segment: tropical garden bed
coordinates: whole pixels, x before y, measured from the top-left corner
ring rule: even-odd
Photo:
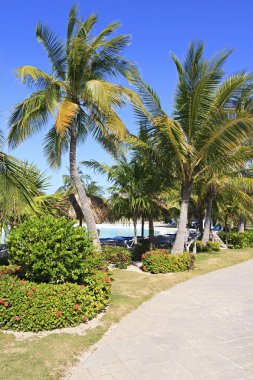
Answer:
[[[145,273],[122,270],[117,270],[113,271],[113,276],[111,302],[106,313],[102,317],[98,326],[87,331],[82,335],[66,333],[58,334],[51,334],[43,338],[22,341],[18,340],[11,334],[0,333],[0,351],[2,363],[1,375],[9,380],[16,380],[22,378],[29,380],[41,379],[46,380],[60,379],[68,369],[70,367],[75,364],[79,355],[96,343],[113,324],[118,322],[122,317],[159,292],[191,278],[215,270],[239,263],[253,258],[253,248],[248,248],[241,250],[228,250],[220,252],[206,253],[197,254],[195,263],[195,267],[192,271],[169,274],[160,274],[147,276]]]

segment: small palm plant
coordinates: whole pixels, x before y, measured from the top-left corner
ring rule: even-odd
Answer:
[[[61,163],[61,157],[64,152],[69,151],[70,175],[79,197],[82,211],[86,221],[88,230],[94,234],[94,243],[99,247],[99,242],[94,217],[83,185],[78,173],[76,158],[77,143],[83,143],[89,133],[105,147],[115,139],[123,139],[127,130],[115,110],[127,101],[133,102],[137,108],[142,106],[140,99],[135,93],[127,88],[112,82],[119,74],[128,80],[135,66],[122,57],[122,50],[131,42],[128,35],[114,35],[119,26],[118,22],[113,22],[96,35],[92,32],[97,21],[96,15],[92,15],[84,21],[78,18],[76,8],[72,7],[69,14],[66,42],[62,42],[46,25],[38,24],[36,30],[36,37],[46,50],[51,66],[51,73],[47,73],[38,68],[31,66],[24,66],[16,69],[16,74],[19,79],[34,90],[30,96],[15,107],[10,118],[9,144],[14,148],[27,138],[40,130],[43,126],[47,125],[50,116],[56,117],[54,124],[47,134],[45,140],[45,153],[51,166],[57,168]]]

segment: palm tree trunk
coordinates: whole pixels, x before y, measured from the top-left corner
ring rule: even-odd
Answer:
[[[204,231],[202,239],[202,243],[205,244],[209,241],[211,224],[212,207],[213,201],[213,194],[209,193],[207,195],[206,211],[205,220],[205,224]]]
[[[184,247],[188,217],[188,212],[190,196],[191,196],[192,185],[191,183],[187,183],[182,185],[182,194],[180,212],[179,222],[177,232],[176,239],[171,252],[173,254],[179,254],[184,252]]]
[[[141,223],[141,237],[144,238],[144,224],[145,220],[143,215],[142,214]]]
[[[149,250],[153,250],[154,246],[154,228],[153,219],[151,216],[149,219]]]
[[[76,159],[77,137],[76,127],[72,125],[70,132],[71,132],[70,143],[70,152],[69,156],[70,164],[70,174],[78,195],[80,202],[80,206],[84,216],[87,225],[87,229],[91,234],[93,241],[94,245],[100,249],[100,242],[98,236],[96,225],[93,213],[90,204],[89,200],[87,196],[83,185],[78,174]]]
[[[244,216],[240,216],[238,224],[238,232],[240,233],[244,233],[245,231],[245,221],[243,217]]]
[[[133,220],[134,232],[134,244],[137,244],[137,217],[135,216],[133,216]]]

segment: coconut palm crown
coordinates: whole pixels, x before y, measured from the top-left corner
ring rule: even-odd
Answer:
[[[142,108],[142,104],[138,96],[132,91],[111,81],[120,75],[127,79],[131,77],[131,72],[136,70],[133,64],[127,61],[122,55],[122,50],[131,42],[128,35],[114,35],[120,24],[114,21],[95,36],[93,30],[97,20],[97,16],[93,14],[84,21],[78,18],[75,5],[70,11],[68,20],[66,41],[61,41],[50,29],[47,25],[38,24],[36,30],[37,40],[42,44],[46,51],[51,65],[51,73],[49,74],[33,66],[24,66],[16,69],[16,74],[19,79],[34,90],[28,98],[15,106],[10,119],[9,145],[15,147],[27,138],[37,132],[48,123],[50,117],[54,117],[55,121],[53,126],[46,134],[44,146],[46,155],[51,166],[57,168],[61,163],[62,153],[69,152],[70,168],[71,177],[80,199],[82,209],[88,228],[94,234],[94,242],[99,245],[95,222],[83,185],[78,174],[76,159],[77,143],[83,143],[89,132],[104,146],[108,147],[107,143],[113,139],[123,139],[127,130],[115,110],[127,101],[133,102],[137,108]]]

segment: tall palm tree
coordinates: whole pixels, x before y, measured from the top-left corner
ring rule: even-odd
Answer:
[[[181,181],[181,205],[178,229],[175,243],[173,247],[172,253],[182,253],[184,249],[185,234],[188,217],[188,208],[193,184],[196,180],[209,166],[226,160],[228,153],[240,145],[253,134],[253,118],[246,116],[231,119],[227,117],[226,105],[237,92],[241,88],[246,86],[251,80],[252,76],[243,71],[230,76],[224,80],[223,65],[231,51],[216,54],[212,59],[205,59],[203,55],[204,45],[200,43],[191,43],[183,63],[178,60],[174,54],[170,54],[177,68],[178,80],[174,105],[173,118],[169,117],[162,108],[159,100],[155,93],[136,75],[135,83],[141,94],[143,101],[153,118],[150,130],[150,135],[164,160],[164,164],[169,169],[171,165],[175,165]],[[145,120],[146,116],[137,110],[138,117]]]
[[[92,15],[84,21],[78,19],[75,5],[70,11],[68,20],[66,41],[62,42],[50,29],[47,25],[38,24],[36,30],[36,37],[46,50],[51,66],[51,73],[49,74],[34,66],[24,66],[16,69],[16,75],[21,81],[35,90],[30,96],[15,107],[10,119],[9,143],[13,148],[46,125],[50,116],[56,115],[54,126],[48,132],[45,139],[45,152],[52,167],[58,167],[61,163],[61,157],[64,152],[69,151],[70,174],[80,200],[81,208],[87,224],[88,230],[93,233],[95,245],[100,246],[94,218],[84,187],[78,174],[76,155],[77,144],[83,142],[89,132],[107,149],[113,139],[123,139],[127,130],[115,110],[127,101],[133,102],[137,108],[142,108],[142,104],[138,96],[132,91],[111,81],[120,75],[128,79],[135,68],[133,64],[124,59],[121,54],[123,49],[130,43],[129,35],[113,35],[120,25],[116,22],[112,23],[95,36],[93,30],[97,20],[96,15]]]

